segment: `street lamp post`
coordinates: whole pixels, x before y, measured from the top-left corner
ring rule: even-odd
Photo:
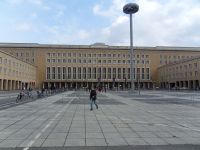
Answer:
[[[133,46],[133,38],[132,23],[132,14],[136,13],[139,9],[139,6],[137,4],[133,3],[130,3],[126,4],[123,8],[123,12],[126,14],[130,14],[130,62],[131,60],[130,65],[130,69],[131,85],[131,90],[133,93],[134,89],[133,72],[134,67],[133,60],[133,53],[134,55]]]

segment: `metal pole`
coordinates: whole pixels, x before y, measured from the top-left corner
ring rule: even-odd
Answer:
[[[132,23],[132,12],[130,15],[130,47],[131,45],[130,50],[130,71],[131,75],[130,73],[131,81],[131,91],[133,92],[135,88],[134,83],[133,79],[134,81],[134,71],[133,56],[134,53],[133,48],[133,38]]]

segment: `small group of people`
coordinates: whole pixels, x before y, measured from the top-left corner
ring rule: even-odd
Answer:
[[[26,97],[30,98],[32,97],[32,92],[31,94],[32,89],[27,89],[29,90],[21,90],[17,97],[17,99],[21,100],[24,96],[28,96]]]

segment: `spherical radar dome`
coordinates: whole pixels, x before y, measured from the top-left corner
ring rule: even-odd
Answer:
[[[126,4],[123,8],[123,12],[127,14],[132,14],[136,13],[139,9],[139,6],[135,3],[130,3]]]

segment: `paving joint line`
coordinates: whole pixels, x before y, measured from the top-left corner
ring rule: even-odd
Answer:
[[[76,104],[76,107],[74,112],[72,118],[69,128],[69,129],[66,136],[63,146],[65,145],[70,131],[73,120],[76,113],[77,112],[78,104]]]
[[[86,137],[87,139],[86,134],[86,110],[85,106],[86,108],[85,104],[86,105],[84,102],[84,118],[85,130],[85,146],[86,144]],[[79,96],[79,98],[80,98],[80,97]]]
[[[42,132],[45,132],[47,128],[49,128],[53,122],[53,120],[57,118],[60,114],[58,112],[54,117],[45,127],[46,128],[43,128]],[[48,139],[49,136],[53,131],[62,118],[60,118],[58,122],[57,120],[57,123],[56,123],[51,131],[42,143],[41,146],[45,143],[46,139]],[[68,104],[70,104],[72,100],[70,101],[66,104],[68,105],[63,108],[64,109],[65,107],[65,109],[69,107],[70,105]],[[63,112],[61,113],[63,113],[67,111],[67,110]],[[60,110],[56,111],[59,112],[59,111]],[[58,114],[59,114],[59,115],[58,116]]]
[[[107,141],[102,128],[98,119],[95,112],[93,112],[95,115],[95,117],[97,121],[103,135],[105,142],[107,146],[109,145],[108,141]],[[98,107],[98,109],[99,109],[99,108]],[[102,109],[101,108],[101,110],[102,110]]]
[[[35,140],[36,140],[41,136],[41,132],[39,133],[34,137],[34,141],[30,141],[27,146],[28,147],[26,147],[22,150],[27,150],[34,144]],[[46,130],[53,122],[53,120],[52,120],[45,126],[46,127],[41,130],[42,132],[42,133],[46,131]],[[67,109],[65,108],[71,106],[68,104],[70,104],[72,100],[68,102],[67,106],[64,106],[63,109],[64,111],[64,108]],[[57,115],[52,118],[56,118],[55,119],[60,115],[55,114]],[[61,111],[63,113],[61,110],[60,113],[58,109],[57,113],[58,111],[61,115]],[[48,120],[47,118],[47,121],[51,119],[50,117]],[[53,103],[49,104],[48,106],[52,104]],[[45,142],[46,138],[43,143],[41,145]],[[57,125],[56,123],[55,127]],[[48,134],[47,138],[49,136]]]
[[[38,112],[38,110],[36,110],[36,111],[26,116],[25,116],[19,120],[18,120],[15,122],[11,124],[5,128],[1,130],[0,131],[0,132],[4,130],[17,123],[29,117]],[[21,129],[27,125],[34,120],[36,119],[34,119],[32,120],[28,123],[26,124],[21,128],[19,129]],[[50,105],[50,104],[41,108],[38,109],[42,109]],[[18,131],[12,133],[14,133],[14,134],[18,132]],[[5,139],[4,140],[0,142],[0,143],[4,141]],[[9,135],[6,139],[9,137],[10,137]]]

